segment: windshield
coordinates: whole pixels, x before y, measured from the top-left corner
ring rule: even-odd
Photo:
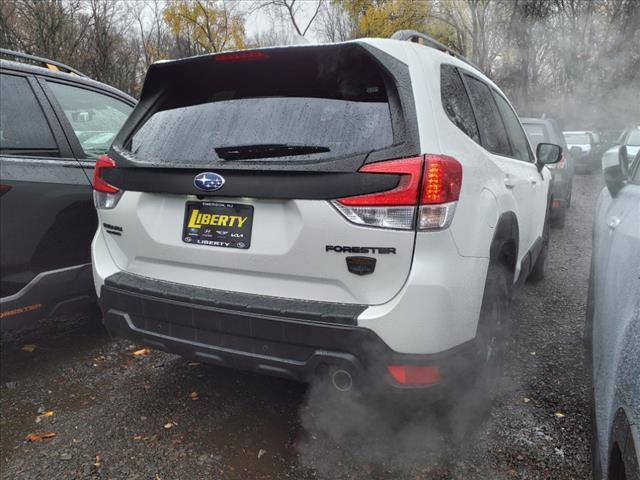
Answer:
[[[132,137],[131,149],[138,160],[159,163],[170,163],[206,164],[216,160],[249,159],[273,160],[285,158],[290,161],[313,160],[370,152],[392,144],[393,138],[389,105],[385,102],[365,102],[320,98],[269,97],[265,98],[249,98],[214,102],[158,112]]]
[[[566,140],[567,144],[580,145],[586,145],[590,144],[590,138],[588,134],[579,134],[565,133],[564,136]]]

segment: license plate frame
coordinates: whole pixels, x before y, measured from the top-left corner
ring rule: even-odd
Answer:
[[[188,201],[185,205],[185,210],[182,234],[182,241],[187,244],[227,248],[241,249],[245,250],[250,248],[251,242],[254,211],[253,205],[214,201]]]

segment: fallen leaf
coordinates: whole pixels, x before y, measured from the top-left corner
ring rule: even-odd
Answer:
[[[164,426],[165,429],[170,429],[177,425],[177,423],[173,421],[167,422]]]
[[[263,449],[260,449],[258,453],[257,458],[260,459],[267,453],[267,451]]]
[[[137,435],[132,438],[135,440],[142,440],[143,436],[141,435]]]
[[[52,432],[34,432],[36,433],[31,433],[26,436],[24,440],[31,442],[37,442],[56,436],[56,433]]]
[[[31,353],[36,350],[37,346],[38,345],[32,344],[25,344],[22,348],[22,350],[26,352]]]
[[[560,412],[557,412],[553,415],[557,418],[564,418],[565,416],[566,415]]]
[[[147,356],[151,352],[150,349],[146,348],[142,348],[133,352],[133,355],[136,356]]]
[[[529,403],[530,401],[530,399],[525,397],[526,398],[523,398],[524,403]]]
[[[100,455],[96,455],[95,460],[94,466],[99,467],[101,466],[101,457]]]
[[[48,410],[38,414],[37,418],[45,418],[49,417],[54,416],[54,412],[50,410]]]
[[[199,395],[196,391],[192,391],[194,392],[191,392],[190,397],[194,401],[199,399]]]

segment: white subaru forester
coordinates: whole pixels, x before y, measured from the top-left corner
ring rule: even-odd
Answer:
[[[100,222],[92,247],[95,284],[106,327],[115,334],[131,338],[149,346],[206,362],[303,380],[325,375],[339,390],[376,385],[396,389],[441,392],[460,385],[471,391],[486,392],[498,375],[512,285],[529,277],[542,278],[547,247],[550,173],[543,165],[560,159],[560,146],[540,144],[536,159],[514,110],[496,85],[468,62],[426,36],[413,32],[399,32],[394,39],[362,39],[343,43],[262,49],[202,56],[153,64],[148,71],[141,99],[108,153],[96,162],[93,186]]]

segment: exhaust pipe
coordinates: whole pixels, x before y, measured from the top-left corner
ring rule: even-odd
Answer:
[[[351,374],[347,371],[343,369],[337,369],[332,371],[331,376],[331,383],[338,391],[345,392],[349,391],[353,386],[353,379]]]

